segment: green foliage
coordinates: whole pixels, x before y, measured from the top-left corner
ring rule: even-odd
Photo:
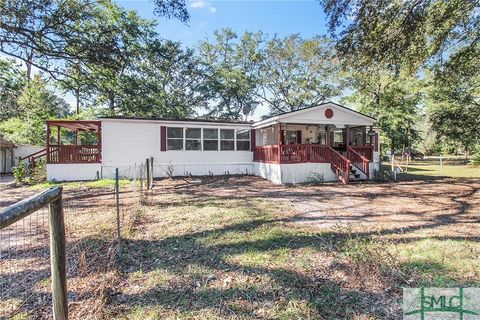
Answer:
[[[64,100],[57,97],[54,92],[47,88],[45,81],[39,77],[36,77],[27,83],[23,88],[17,102],[23,112],[20,117],[11,118],[0,123],[0,130],[6,139],[18,144],[43,145],[46,140],[46,130],[45,123],[48,118],[58,118],[65,117],[68,113],[68,106]]]
[[[22,110],[18,104],[17,100],[26,81],[26,77],[25,72],[22,71],[19,66],[15,64],[13,60],[5,59],[0,59],[0,122],[9,118],[20,116]]]
[[[271,113],[278,113],[292,111],[317,105],[340,93],[338,82],[339,70],[340,66],[331,42],[323,37],[316,37],[309,39],[302,39],[297,33],[282,39],[275,37],[268,42],[265,49],[261,72],[262,78],[262,90],[258,93],[271,109]]]
[[[177,118],[186,118],[192,116],[197,108],[205,106],[205,101],[199,89],[202,79],[198,66],[198,62],[191,49],[183,50],[180,44],[172,41],[161,41],[153,39],[146,44],[145,51],[133,64],[128,75],[121,78],[119,85],[121,91],[118,95],[118,103],[115,111],[124,115],[150,117]]]
[[[29,77],[31,68],[34,66],[58,79],[68,77],[72,67],[77,69],[77,74],[82,74],[92,68],[121,68],[125,59],[130,57],[125,51],[127,47],[134,50],[141,37],[132,36],[142,31],[139,25],[139,19],[133,11],[120,10],[111,0],[72,0],[68,1],[56,0],[2,0],[0,4],[0,44],[0,52],[19,59],[27,64]],[[184,22],[189,19],[184,0],[155,0],[155,13],[160,16],[177,18]]]
[[[357,107],[358,110],[377,119],[377,125],[382,129],[381,143],[387,145],[391,151],[397,150],[411,146],[419,139],[419,135],[415,127],[416,122],[418,121],[420,112],[419,107],[422,96],[418,89],[419,83],[417,79],[410,77],[396,77],[386,70],[382,70],[378,68],[372,68],[367,70],[352,70],[350,83],[355,91],[346,100]]]
[[[12,173],[17,181],[21,182],[25,181],[24,180],[28,175],[30,171],[29,167],[28,162],[24,161],[20,161],[22,162],[19,162],[18,166],[12,168]]]
[[[476,146],[476,151],[469,163],[469,164],[477,166],[478,165],[480,165],[480,144]]]
[[[478,13],[478,2],[470,0],[449,1],[437,0],[425,0],[387,1],[375,0],[371,1],[349,0],[320,0],[329,18],[329,29],[339,37],[338,48],[341,55],[364,66],[369,66],[373,64],[390,65],[404,65],[411,73],[416,73],[418,67],[433,58],[444,59],[443,53],[451,51],[453,45],[459,46],[464,45],[468,47],[478,42],[480,17]]]
[[[430,122],[440,141],[448,140],[460,143],[466,153],[473,150],[474,145],[480,142],[480,69],[478,69],[480,52],[480,44],[475,46],[467,48],[461,48],[451,56],[450,61],[443,66],[436,65],[428,87],[428,97],[427,104]]]
[[[320,185],[324,184],[325,180],[324,175],[322,174],[316,173],[312,173],[308,175],[305,180],[305,183],[311,185]]]
[[[244,107],[249,107],[253,109],[258,101],[256,95],[259,89],[261,76],[259,72],[262,56],[259,47],[263,42],[263,34],[246,32],[240,37],[230,29],[223,29],[215,32],[215,42],[203,41],[199,47],[199,56],[202,74],[204,75],[204,80],[202,84],[199,88],[206,99],[209,100],[207,116],[224,118],[229,119],[241,119]]]

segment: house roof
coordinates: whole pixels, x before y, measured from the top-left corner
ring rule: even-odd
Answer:
[[[253,122],[246,121],[232,120],[217,119],[187,118],[170,118],[148,117],[138,117],[116,116],[107,116],[105,117],[100,117],[100,119],[126,120],[139,120],[162,121],[167,121],[190,122],[204,122],[217,123],[240,124],[252,124]]]
[[[289,118],[298,118],[305,117],[305,114],[311,113],[312,111],[319,110],[323,108],[336,108],[344,113],[354,117],[361,120],[364,124],[367,122],[372,124],[377,120],[374,118],[369,116],[344,106],[334,102],[326,102],[321,104],[314,106],[293,111],[281,113],[270,117],[260,121],[254,123],[254,127],[258,127],[256,128],[267,126],[273,123],[282,122],[281,120],[287,120],[287,122]],[[307,119],[302,119],[302,123],[312,121],[311,123],[320,120],[318,114],[313,113],[309,115],[314,117],[313,118],[307,117]],[[323,121],[334,121],[334,119],[323,119]],[[352,123],[345,123],[348,124],[354,124]]]
[[[353,112],[376,121],[376,119],[365,114],[352,109],[334,102],[329,101],[313,106],[312,106],[297,110],[285,112],[274,115],[262,120],[267,120],[274,117],[286,115],[315,108],[316,108],[330,104],[340,107],[347,110],[351,112]]]
[[[11,148],[15,147],[15,144],[12,142],[6,139],[0,137],[0,148]]]

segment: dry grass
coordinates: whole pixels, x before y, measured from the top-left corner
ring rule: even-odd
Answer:
[[[86,294],[71,301],[72,318],[143,319],[401,319],[401,288],[420,286],[480,286],[480,246],[478,242],[478,209],[480,205],[480,180],[436,179],[388,184],[359,184],[344,186],[333,184],[289,187],[273,185],[256,177],[202,178],[202,184],[192,184],[182,179],[156,181],[155,187],[146,198],[146,206],[140,212],[132,206],[125,206],[125,238],[119,275],[79,273],[70,281],[72,293],[81,292]],[[95,189],[81,189],[68,194],[84,195],[79,202],[85,205],[85,210],[95,210],[100,220],[83,228],[86,233],[96,230],[97,236],[88,238],[92,245],[101,248],[108,233],[102,226],[100,215],[111,209],[111,199],[102,197]],[[92,295],[93,287],[101,285],[103,289]]]

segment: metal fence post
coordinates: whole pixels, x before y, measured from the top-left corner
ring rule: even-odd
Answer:
[[[151,167],[150,174],[150,189],[154,188],[153,187],[154,175],[153,157],[150,157],[150,163]]]
[[[119,200],[119,170],[120,169],[116,168],[115,175],[115,193],[116,207],[117,233],[117,237],[120,241],[120,219]]]
[[[149,190],[150,188],[150,169],[149,160],[147,157],[146,162],[146,189]]]
[[[65,237],[64,217],[61,192],[59,197],[49,204],[50,243],[51,261],[52,294],[53,298],[53,320],[64,320],[68,319],[67,283],[66,278],[66,260]]]

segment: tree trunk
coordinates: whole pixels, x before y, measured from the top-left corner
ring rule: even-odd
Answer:
[[[26,62],[27,74],[27,80],[31,80],[32,69],[33,51],[32,49],[28,55],[28,62]]]
[[[108,96],[109,98],[109,107],[112,114],[113,116],[115,113],[115,105],[114,94],[110,92]]]
[[[80,92],[79,88],[76,88],[75,90],[76,106],[76,114],[79,115],[80,113]]]

